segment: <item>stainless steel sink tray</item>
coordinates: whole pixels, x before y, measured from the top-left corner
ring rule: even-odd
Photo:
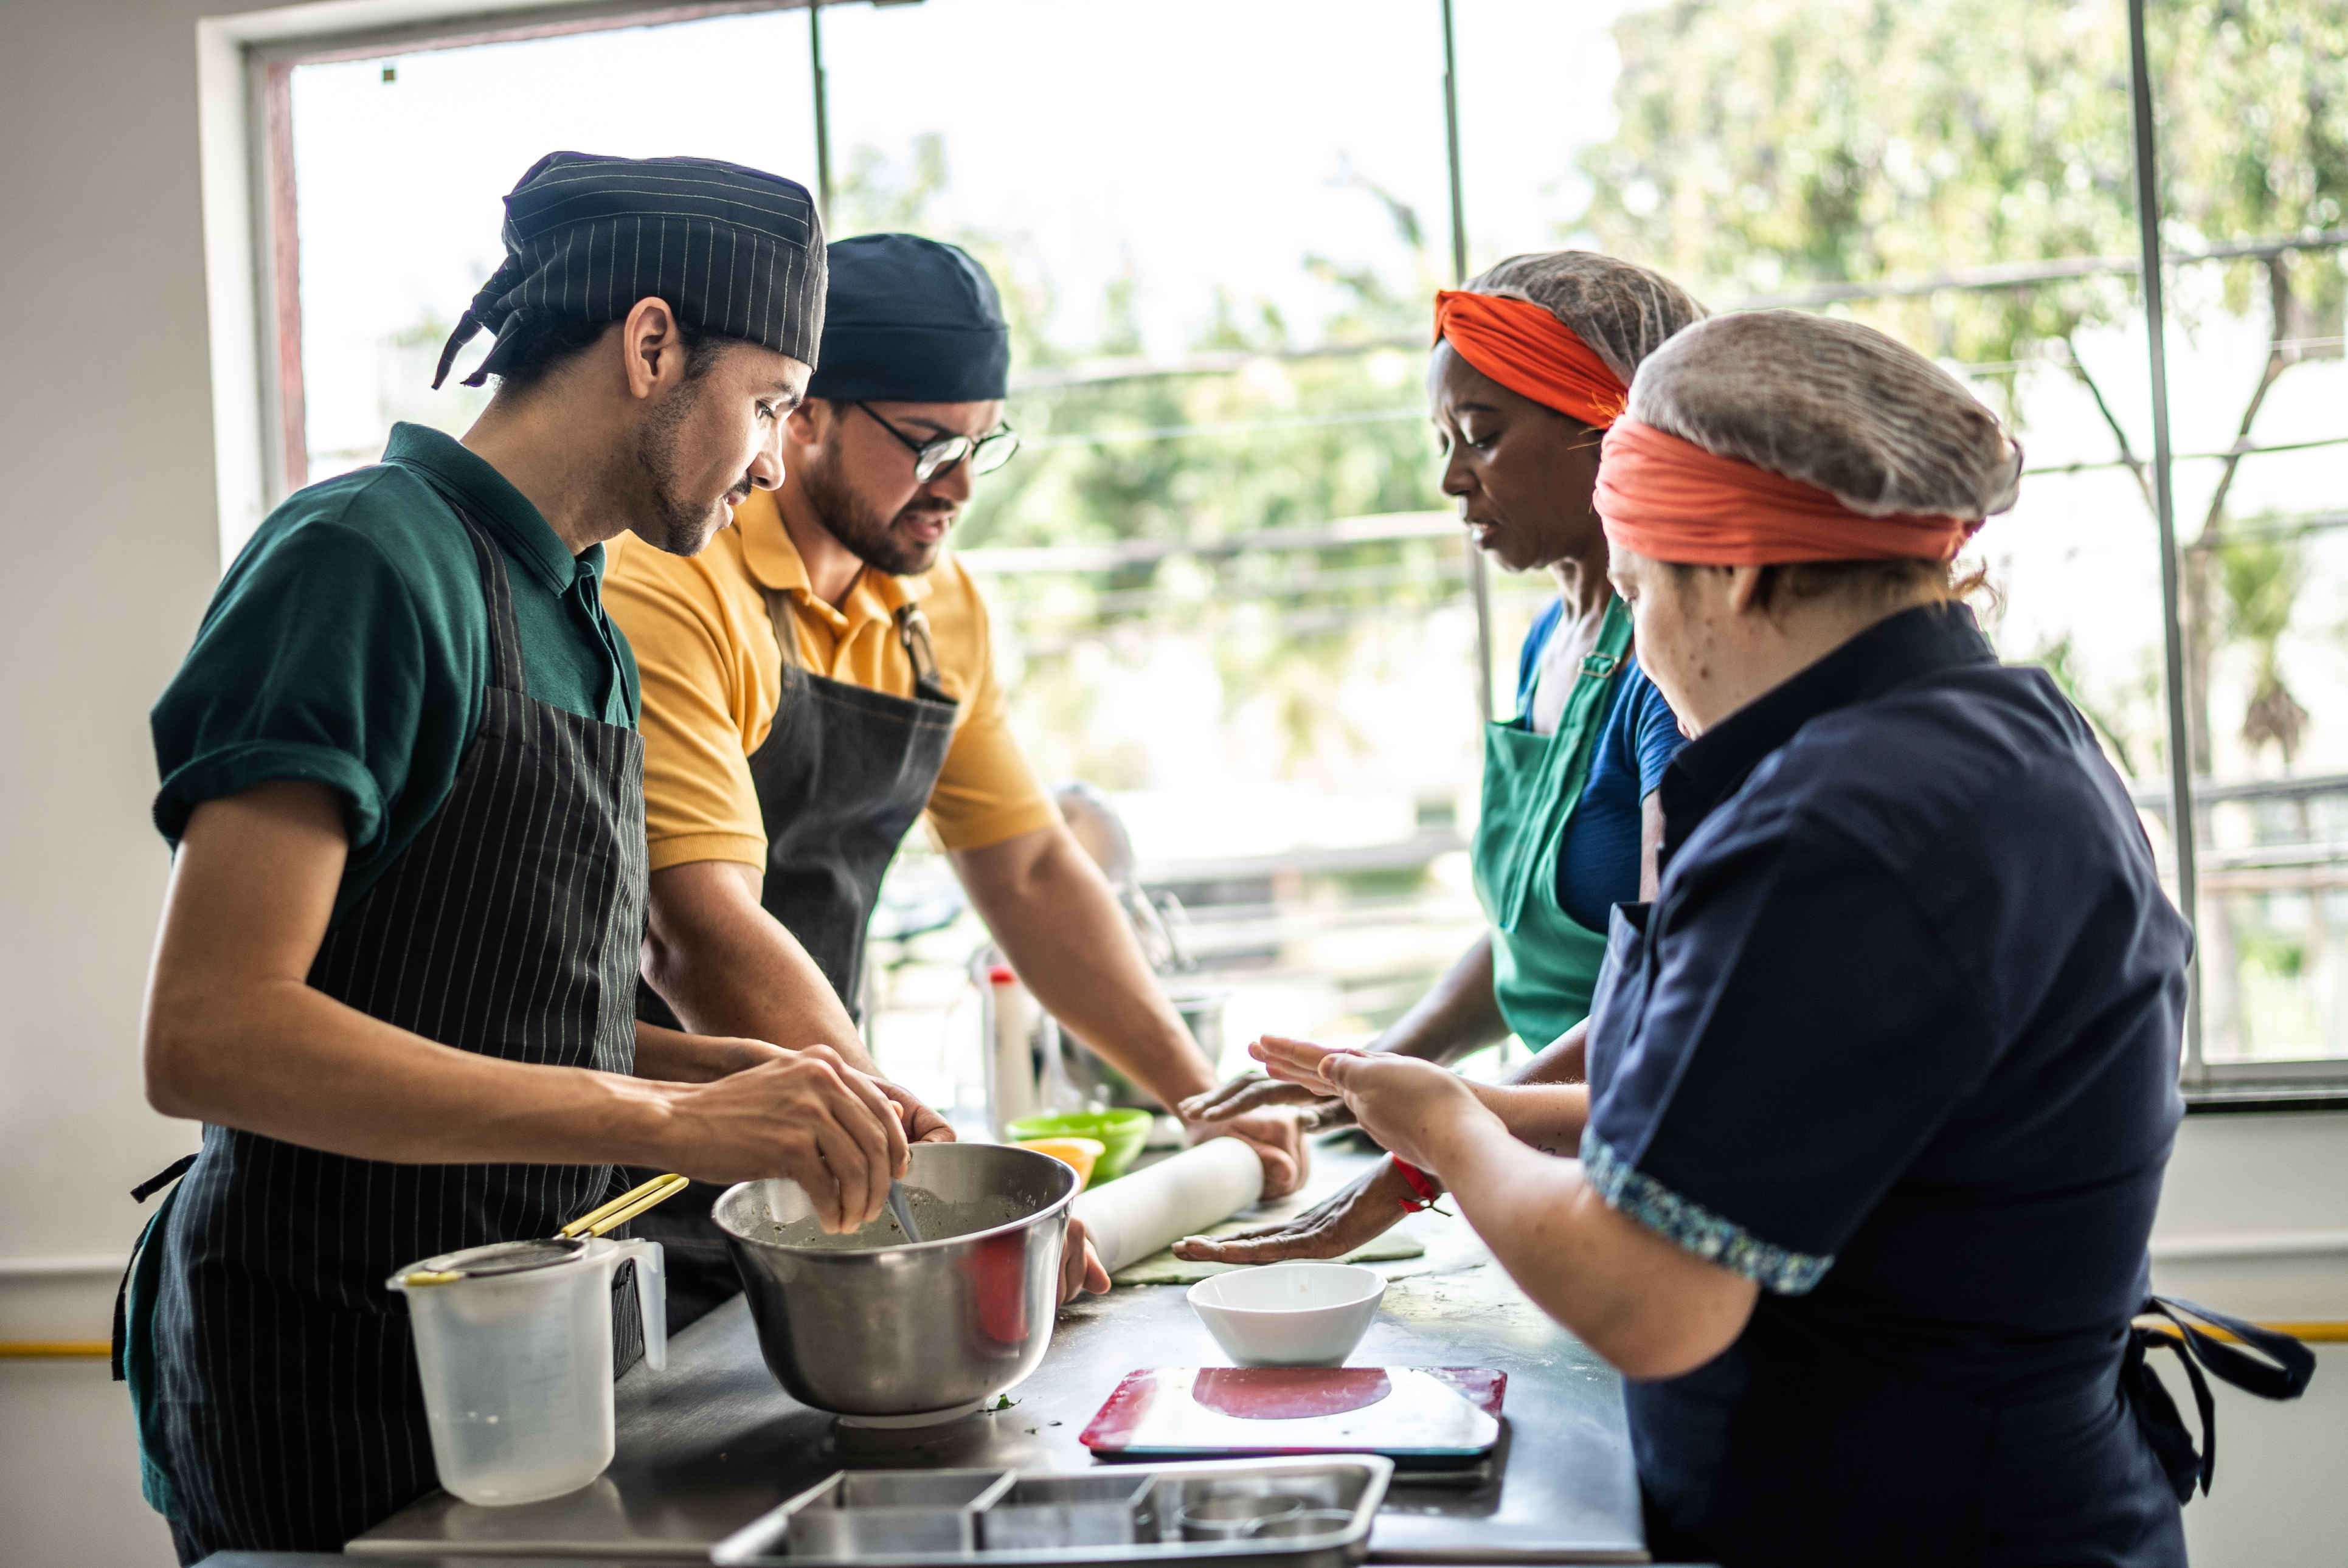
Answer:
[[[948,1470],[925,1471],[839,1472],[788,1504],[786,1539],[790,1561],[800,1563],[816,1559],[865,1561],[913,1554],[968,1554],[977,1546],[977,1512],[1012,1486],[1011,1472],[987,1470]]]
[[[1100,1473],[1039,1476],[1015,1481],[980,1518],[981,1545],[989,1553],[1069,1547],[1127,1546],[1158,1540],[1159,1522],[1151,1501],[1155,1482],[1148,1474],[1112,1471]]]
[[[1354,1568],[1366,1558],[1371,1527],[1393,1474],[1392,1461],[1378,1455],[1259,1459],[1150,1466],[1113,1466],[1076,1472],[1010,1474],[986,1471],[839,1472],[742,1528],[711,1550],[717,1568],[982,1568],[1015,1562],[1082,1568],[1208,1559],[1221,1568]],[[1250,1514],[1243,1499],[1264,1502],[1262,1528],[1227,1539],[1184,1539],[1179,1519]]]

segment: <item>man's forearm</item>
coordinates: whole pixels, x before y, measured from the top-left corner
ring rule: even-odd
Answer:
[[[1487,930],[1406,1013],[1385,1030],[1367,1049],[1447,1063],[1461,1056],[1505,1039],[1509,1032],[1494,996],[1494,963],[1491,934]]]
[[[1215,1070],[1167,1000],[1110,886],[1065,828],[1040,830],[1047,836],[958,853],[954,860],[974,903],[1013,966],[1045,1009],[1080,1040],[1168,1106],[1215,1086]]]
[[[709,1082],[785,1054],[778,1048],[745,1038],[715,1038],[686,1033],[640,1021],[635,1026],[634,1077],[679,1083]]]
[[[645,977],[695,1035],[739,1038],[794,1050],[817,1043],[830,1045],[861,1071],[875,1071],[843,1003],[797,939],[759,904],[757,868],[731,862],[705,861],[667,867],[653,875],[644,959]]]
[[[740,1046],[770,1058],[705,1083],[664,1083],[579,1067],[530,1064],[448,1047],[352,1008],[309,984],[348,855],[339,801],[323,784],[277,780],[197,807],[176,854],[148,985],[143,1060],[149,1103],[164,1113],[232,1126],[333,1153],[403,1163],[645,1164],[716,1182],[785,1176],[805,1188],[827,1230],[850,1228],[878,1214],[906,1155],[899,1114],[882,1088],[819,1045],[791,1054],[743,1041],[672,1042],[671,1056],[711,1058]]]
[[[150,1099],[158,1110],[352,1157],[398,1163],[659,1163],[676,1089],[622,1075],[514,1062],[438,1044],[362,1013],[305,985],[288,981],[251,989],[167,976],[152,999],[148,1050]]]
[[[526,1064],[449,1048],[374,1018],[314,989],[305,980],[327,927],[347,854],[340,803],[322,784],[278,780],[197,807],[175,856],[149,982],[142,1036],[149,1101],[163,1114],[200,1119],[334,1153],[389,1161],[584,1163],[655,1160],[681,1090],[593,1071]]]

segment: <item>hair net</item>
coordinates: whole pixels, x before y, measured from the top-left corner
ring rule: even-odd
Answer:
[[[1705,449],[1825,489],[1855,512],[1870,517],[1922,513],[1976,519],[2011,508],[2018,493],[2022,453],[1991,412],[1949,373],[1883,333],[1854,323],[1776,309],[1712,318],[1682,332],[1641,365],[1632,385],[1627,416]]]
[[[1525,300],[1548,311],[1582,340],[1627,386],[1643,362],[1673,334],[1707,315],[1704,308],[1670,280],[1643,266],[1596,251],[1570,250],[1510,257],[1472,279],[1465,287],[1469,292]]]

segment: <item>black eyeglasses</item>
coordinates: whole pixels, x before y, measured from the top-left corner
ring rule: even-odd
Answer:
[[[953,434],[922,443],[902,432],[860,400],[853,403],[915,455],[914,475],[918,483],[927,484],[968,459],[973,476],[986,474],[1003,466],[1018,450],[1019,436],[1006,425],[978,438]]]

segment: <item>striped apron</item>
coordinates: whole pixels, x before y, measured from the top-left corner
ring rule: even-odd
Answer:
[[[607,1194],[609,1166],[401,1165],[332,1155],[234,1129],[207,1126],[201,1153],[156,1219],[134,1265],[126,1345],[150,1501],[170,1517],[184,1561],[222,1550],[331,1552],[435,1486],[435,1470],[406,1313],[383,1284],[402,1264],[483,1243],[547,1235]],[[488,606],[492,673],[480,727],[440,813],[326,936],[308,976],[310,985],[371,1016],[449,1046],[518,1062],[630,1072],[633,1059],[633,1003],[647,882],[641,736],[530,698],[505,563],[496,545],[460,512],[479,559]]]

